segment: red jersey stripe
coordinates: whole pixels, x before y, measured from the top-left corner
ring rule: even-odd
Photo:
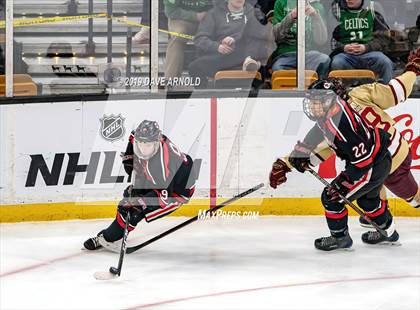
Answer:
[[[164,158],[165,172],[166,177],[169,177],[170,173],[169,166],[169,152],[167,143],[166,143],[163,141],[162,141]]]
[[[339,214],[326,211],[325,210],[325,215],[327,218],[334,219],[341,219],[348,215],[348,210],[345,208],[343,212],[339,213]]]
[[[375,212],[373,213],[366,213],[366,214],[369,218],[373,218],[379,216],[385,212],[386,206],[386,200],[381,200],[381,208]]]
[[[325,123],[327,126],[330,132],[341,141],[343,141],[344,140],[334,127],[332,125],[330,120],[327,120]]]
[[[399,83],[404,91],[404,100],[408,99],[407,98],[407,91],[405,85],[397,78],[394,79],[398,82],[399,82]]]
[[[398,105],[398,98],[395,90],[393,85],[389,84],[388,84],[393,94],[394,99],[395,103],[395,106]]]

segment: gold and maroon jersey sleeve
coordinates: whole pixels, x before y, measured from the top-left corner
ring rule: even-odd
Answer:
[[[362,85],[355,88],[349,92],[349,97],[353,100],[359,103],[367,103],[370,105],[374,105],[383,110],[393,107],[405,101],[411,93],[416,79],[415,73],[409,71],[391,80],[387,85],[379,83],[374,83]]]

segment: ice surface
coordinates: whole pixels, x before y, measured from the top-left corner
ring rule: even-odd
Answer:
[[[255,220],[238,219],[197,222],[132,254],[126,255],[121,278],[108,281],[96,281],[93,276],[94,271],[106,271],[111,266],[117,266],[118,254],[103,251],[89,252],[80,250],[84,240],[109,224],[110,220],[76,221],[6,224],[0,225],[0,309],[253,309],[420,309],[420,218],[397,218],[396,222],[401,238],[402,247],[363,245],[359,237],[364,229],[358,226],[356,218],[350,218],[350,228],[354,243],[354,251],[325,253],[313,249],[313,239],[327,234],[325,219],[321,217],[261,217]],[[149,224],[143,222],[129,238],[131,244],[137,244],[185,220],[185,218],[165,218]]]

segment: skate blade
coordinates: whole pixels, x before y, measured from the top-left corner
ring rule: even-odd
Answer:
[[[355,251],[353,247],[349,247],[351,248],[340,248],[334,251],[347,252],[351,252]]]
[[[372,244],[364,243],[370,246],[375,246],[379,247],[384,246],[400,246],[402,245],[401,242],[397,241],[384,241],[376,244]]]
[[[102,247],[94,250],[89,250],[83,247],[82,246],[81,251],[83,251],[89,253],[93,253],[102,252],[106,250]]]
[[[324,250],[316,248],[315,249],[321,252],[328,253],[345,252],[351,252],[355,251],[353,247],[349,247],[351,248],[339,248],[331,250]]]
[[[95,275],[93,275],[96,280],[110,280],[118,278],[118,276],[108,271],[98,271],[93,274]]]

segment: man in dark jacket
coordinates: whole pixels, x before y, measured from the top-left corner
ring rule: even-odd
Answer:
[[[374,32],[380,32],[390,30],[384,19],[379,13],[374,11],[373,6],[369,6],[365,5],[364,0],[340,0],[335,3],[336,10],[336,17],[339,23],[334,31],[333,35],[336,45],[331,55],[332,60],[331,65],[331,70],[352,69],[370,69],[376,73],[385,85],[392,79],[393,67],[392,61],[385,55],[381,52],[382,46],[378,41],[374,39]]]
[[[207,77],[212,77],[217,71],[240,67],[244,70],[251,71],[259,70],[260,64],[258,60],[267,57],[267,51],[264,47],[264,40],[267,36],[266,28],[259,23],[254,14],[254,8],[243,0],[229,0],[227,1],[219,1],[212,10],[209,11],[201,23],[194,39],[194,43],[200,56],[190,64],[189,69],[190,75],[194,77],[200,77],[201,81],[200,87],[205,88],[207,85]]]

